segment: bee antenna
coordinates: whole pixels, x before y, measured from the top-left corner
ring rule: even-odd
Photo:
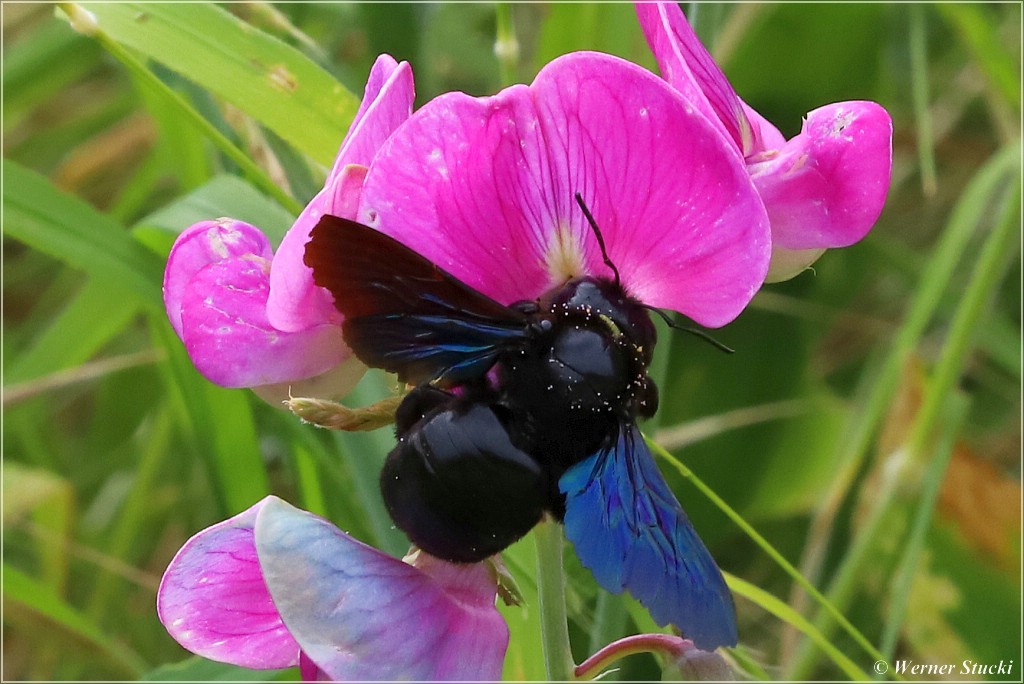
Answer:
[[[575,192],[575,198],[593,231],[598,242],[602,253],[604,263],[613,271],[615,278],[615,286],[621,287],[619,271],[608,255],[605,242],[602,234],[594,218],[583,199],[581,193]]]
[[[704,331],[696,328],[680,325],[674,321],[663,310],[642,303],[643,308],[653,312],[660,316],[670,328],[688,333],[696,336],[708,342],[713,346],[723,352],[733,354],[735,350],[720,342]]]

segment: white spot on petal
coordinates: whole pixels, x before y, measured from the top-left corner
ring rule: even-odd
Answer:
[[[552,282],[563,282],[585,272],[583,247],[579,238],[566,223],[560,223],[552,235],[546,251],[546,261]]]

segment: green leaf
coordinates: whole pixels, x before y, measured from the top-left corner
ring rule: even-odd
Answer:
[[[1014,53],[1002,47],[1003,43],[1000,39],[1000,27],[998,22],[989,20],[990,8],[980,5],[943,3],[935,6],[939,12],[959,34],[964,43],[974,56],[979,67],[992,84],[994,90],[1000,94],[1010,106],[1019,111],[1021,107],[1021,77],[1019,64],[1015,63]]]
[[[806,635],[842,669],[851,679],[859,681],[869,681],[870,677],[826,638],[805,618],[784,602],[756,586],[727,573],[723,573],[731,590],[748,599],[780,619],[795,627]]]
[[[161,287],[163,267],[160,259],[136,242],[127,231],[83,201],[60,191],[42,176],[7,159],[3,159],[3,179],[4,233],[116,287],[118,294],[152,307],[162,307]]]
[[[75,366],[86,361],[109,341],[125,329],[139,311],[139,307],[130,303],[117,307],[110,307],[110,302],[118,300],[120,289],[104,280],[90,279],[64,308],[39,335],[34,338],[11,362],[5,374],[5,387]]]
[[[136,228],[158,228],[175,237],[193,223],[223,217],[228,217],[247,222],[260,228],[273,242],[278,243],[292,224],[294,218],[292,214],[245,182],[235,176],[223,175],[214,178],[195,190],[143,218],[136,224]]]
[[[197,373],[183,347],[163,316],[154,316],[151,326],[154,340],[166,350],[168,359],[162,366],[168,389],[178,400],[178,406],[183,410],[199,455],[203,459],[220,501],[221,512],[226,515],[233,515],[249,507],[268,494],[270,489],[266,468],[262,460],[260,447],[247,391],[217,387]]]
[[[298,51],[275,38],[257,30],[213,4],[173,3],[83,3],[83,7],[95,15],[100,29],[115,40],[164,64],[234,104],[323,165],[331,162],[358,107],[359,99],[348,91],[327,72]]]
[[[58,628],[58,632],[74,637],[104,654],[112,666],[135,677],[148,668],[145,662],[136,654],[125,646],[112,641],[72,606],[61,599],[48,587],[4,562],[3,567],[3,588],[5,619],[42,618],[49,624]],[[54,634],[49,631],[46,638],[53,638]]]

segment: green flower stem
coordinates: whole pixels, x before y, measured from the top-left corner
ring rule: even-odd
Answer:
[[[669,658],[677,658],[682,655],[686,642],[680,637],[669,634],[639,634],[625,637],[607,645],[595,653],[575,668],[575,677],[584,680],[591,680],[598,676],[613,663],[627,656],[647,652],[662,654]]]
[[[535,537],[538,565],[537,579],[543,650],[547,677],[549,681],[568,681],[574,679],[575,664],[572,657],[568,631],[563,566],[563,534],[561,525],[548,517],[535,528]]]
[[[510,2],[499,2],[496,6],[496,37],[494,50],[499,66],[499,77],[503,87],[508,86],[516,82],[516,74],[518,61],[519,45],[516,37],[512,14],[512,7]]]

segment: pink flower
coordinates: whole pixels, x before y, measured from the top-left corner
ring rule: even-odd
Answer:
[[[426,104],[385,142],[367,176],[361,198],[359,220],[403,242],[472,287],[506,304],[535,298],[574,275],[611,276],[596,239],[573,196],[579,191],[596,219],[626,291],[647,304],[680,311],[703,325],[722,326],[738,315],[763,282],[770,254],[769,220],[743,164],[709,121],[661,80],[636,65],[607,55],[582,52],[560,57],[544,67],[531,86],[515,85],[492,97],[474,98],[462,93],[447,93]]]
[[[235,517],[199,532],[183,546],[166,570],[157,597],[158,614],[166,629],[184,648],[203,657],[253,669],[273,669],[300,666],[304,679],[361,680],[496,680],[500,677],[509,635],[507,626],[495,606],[496,582],[487,564],[455,565],[420,554],[408,565],[344,534],[329,522],[270,496]]]
[[[260,388],[264,395],[291,389],[314,396],[337,396],[348,391],[365,369],[353,358],[342,340],[339,318],[329,294],[313,285],[311,273],[301,260],[310,231],[324,213],[354,218],[367,166],[385,139],[410,115],[414,94],[411,67],[382,54],[373,66],[365,90],[365,95],[323,188],[304,209],[274,254],[267,238],[254,226],[227,218],[197,223],[181,233],[170,253],[164,279],[164,301],[171,325],[184,343],[197,369],[211,381],[222,386]]]
[[[664,78],[704,115],[744,159],[771,220],[773,251],[768,281],[775,282],[791,278],[813,263],[827,248],[844,247],[859,241],[868,233],[880,215],[889,187],[892,157],[892,122],[886,110],[874,102],[854,101],[826,105],[807,114],[801,133],[787,142],[779,131],[741,100],[694,32],[676,3],[637,3],[635,11]]]

